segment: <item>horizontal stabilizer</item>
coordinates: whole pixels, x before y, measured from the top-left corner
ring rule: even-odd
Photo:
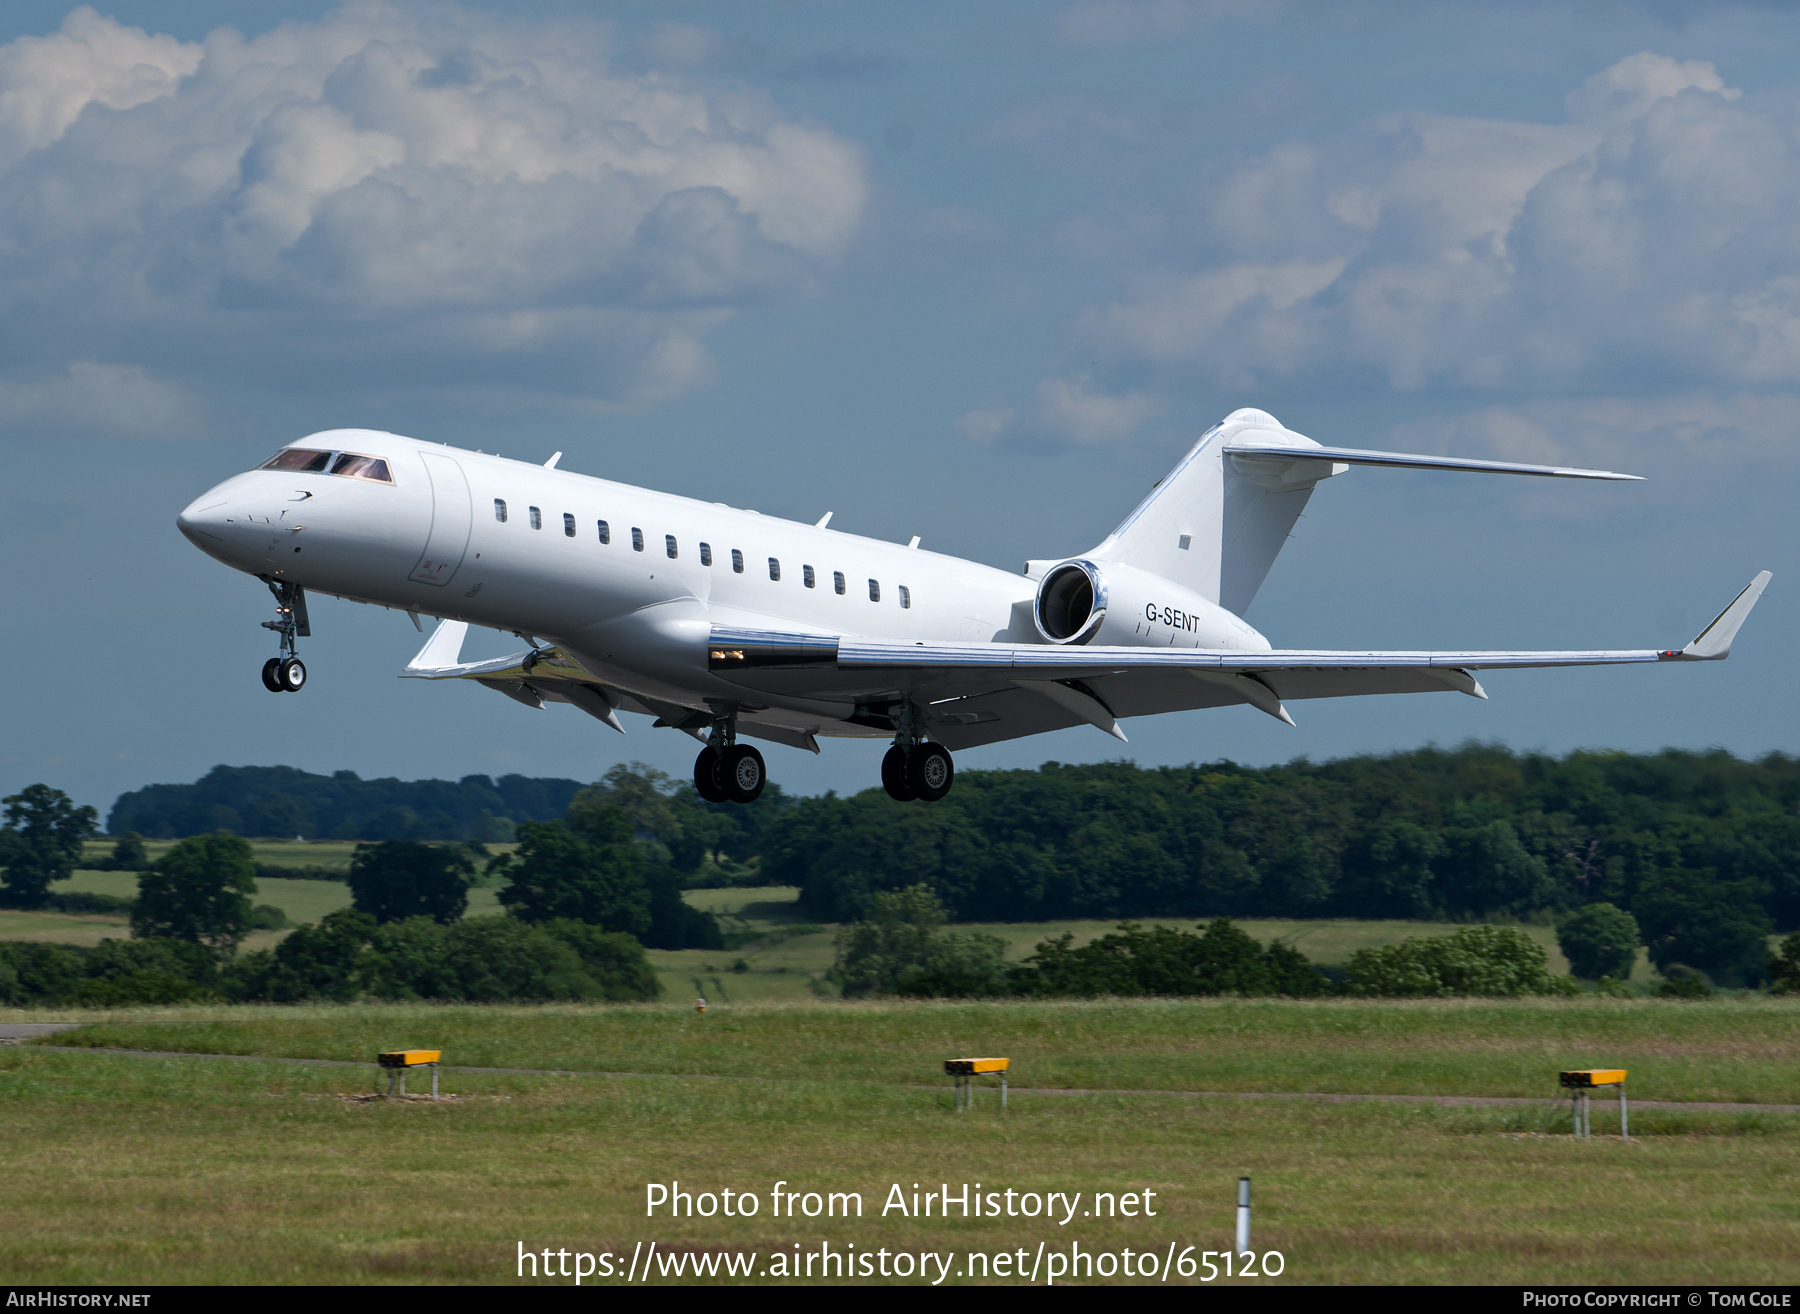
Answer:
[[[1641,476],[1589,469],[1374,451],[1322,446],[1291,446],[1249,441],[1229,444],[1222,449],[1225,455],[1261,460],[1330,462],[1341,464],[1461,472],[1478,472],[1615,481],[1643,481]]]

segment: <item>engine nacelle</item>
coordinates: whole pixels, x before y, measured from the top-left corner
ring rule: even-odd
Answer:
[[[1270,643],[1239,617],[1186,588],[1134,567],[1082,558],[1051,563],[1039,573],[1036,561],[1030,565],[1040,578],[1032,612],[1037,631],[1047,643],[1063,645],[1187,647],[1241,651],[1268,651]]]

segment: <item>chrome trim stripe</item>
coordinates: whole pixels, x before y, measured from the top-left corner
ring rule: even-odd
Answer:
[[[751,644],[775,644],[798,647],[815,647],[823,649],[835,649],[839,642],[838,636],[817,633],[766,631],[713,626],[711,630],[711,642],[718,643]]]
[[[728,670],[773,667],[813,667],[829,665],[838,659],[839,641],[836,636],[803,633],[771,632],[713,627],[707,650],[708,670]]]

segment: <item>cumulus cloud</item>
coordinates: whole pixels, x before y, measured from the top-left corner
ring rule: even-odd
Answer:
[[[502,18],[444,5],[366,1],[249,39],[223,28],[194,44],[146,33],[78,8],[55,34],[0,45],[0,292],[13,356],[52,372],[72,357],[135,358],[165,373],[197,363],[278,386],[359,380],[475,386],[533,376],[544,391],[629,404],[677,394],[706,376],[705,332],[739,308],[805,292],[825,277],[858,228],[868,189],[859,146],[829,130],[784,117],[754,92],[708,86],[680,72],[627,72],[613,57],[604,25]]]
[[[994,407],[971,410],[956,420],[956,428],[974,442],[990,443],[1001,437],[1011,426],[1016,414],[1012,408]]]
[[[207,436],[214,427],[211,409],[203,397],[179,384],[152,375],[140,366],[109,364],[89,360],[72,362],[56,375],[23,380],[0,380],[0,429],[37,435],[45,433],[139,439],[175,439]]]
[[[992,407],[974,409],[956,420],[956,427],[969,439],[986,444],[1008,439],[1087,446],[1117,443],[1133,437],[1145,422],[1162,413],[1164,406],[1160,399],[1138,391],[1109,392],[1096,388],[1088,377],[1046,379],[1037,387],[1035,405],[1023,416],[1012,408]]]
[[[1081,315],[1073,350],[1102,363],[1100,377],[1141,380],[1147,366],[1172,387],[1195,376],[1233,387],[1301,379],[1419,388],[1428,386],[1621,388],[1633,386],[1758,387],[1800,382],[1800,106],[1790,99],[1742,97],[1709,65],[1643,52],[1620,61],[1571,91],[1567,123],[1542,124],[1405,113],[1376,118],[1323,140],[1284,142],[1206,186],[1191,212],[1165,215],[1156,232],[1191,231],[1185,252],[1162,247],[1126,277],[1122,295]]]

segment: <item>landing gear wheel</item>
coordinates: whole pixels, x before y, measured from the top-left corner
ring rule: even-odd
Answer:
[[[917,792],[908,784],[906,771],[907,753],[897,744],[890,748],[882,760],[881,769],[882,785],[891,798],[901,802],[912,801],[917,798]]]
[[[266,689],[272,692],[279,692],[283,691],[278,678],[278,671],[282,658],[272,658],[265,662],[262,668],[262,681]]]
[[[276,678],[279,688],[284,691],[297,692],[303,688],[307,677],[306,669],[301,661],[294,656],[279,662],[276,671]]]
[[[721,756],[711,745],[702,749],[695,762],[694,777],[696,791],[705,801],[719,803],[729,801],[729,796],[724,781]]]
[[[766,782],[766,770],[763,758],[758,750],[748,745],[739,744],[726,749],[722,756],[721,773],[730,801],[745,804],[755,801],[762,791]]]
[[[908,785],[919,798],[928,802],[935,802],[947,795],[953,782],[954,769],[950,753],[939,744],[928,743],[915,746],[906,758],[906,776]]]

